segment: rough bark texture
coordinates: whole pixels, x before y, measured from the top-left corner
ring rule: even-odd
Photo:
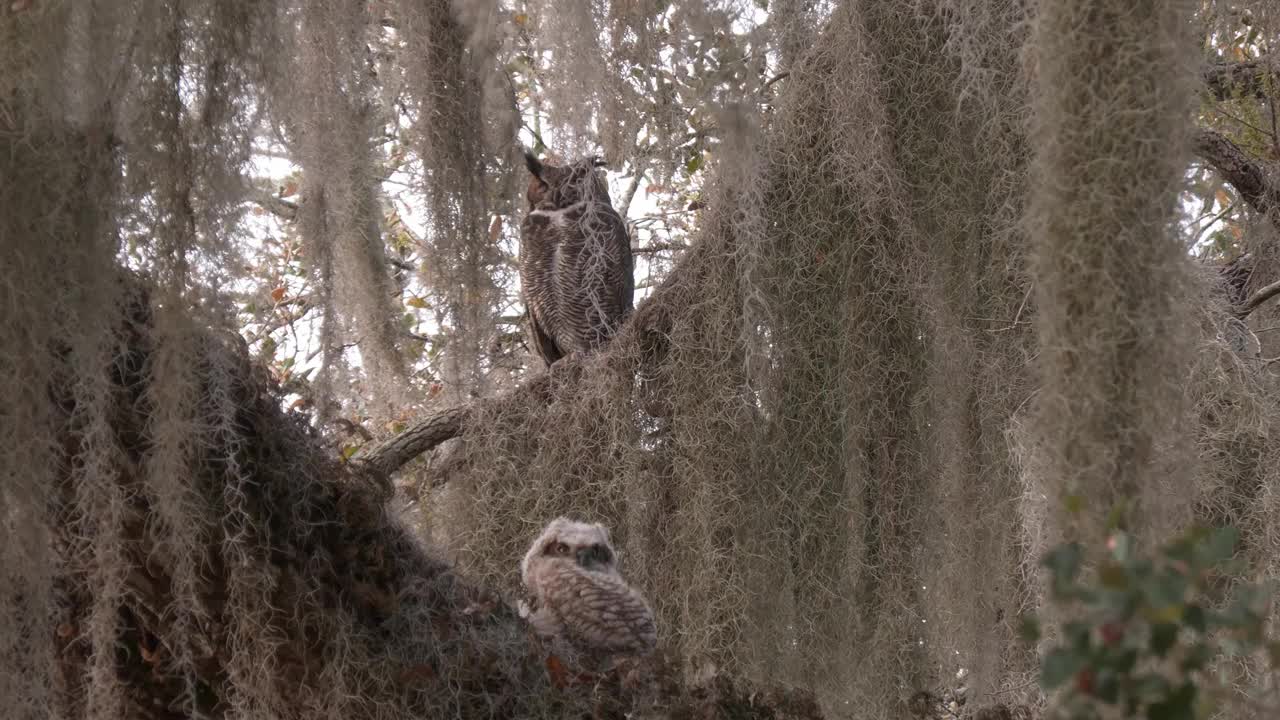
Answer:
[[[1221,173],[1240,195],[1255,211],[1272,218],[1273,222],[1280,223],[1280,187],[1270,178],[1263,168],[1226,137],[1213,131],[1201,130],[1195,135],[1194,146],[1197,154]]]

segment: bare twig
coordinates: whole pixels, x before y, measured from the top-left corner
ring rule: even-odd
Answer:
[[[784,71],[771,78],[762,85],[761,90],[767,89],[774,84],[779,81],[790,76],[790,71]]]
[[[1236,207],[1236,203],[1229,203],[1225,209],[1213,217],[1198,230],[1191,244],[1192,248],[1198,245],[1205,233],[1229,214],[1234,211]]]

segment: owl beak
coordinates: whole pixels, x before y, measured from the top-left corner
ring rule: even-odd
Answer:
[[[578,550],[575,556],[579,566],[588,569],[594,569],[605,565],[604,559],[594,546],[588,546]]]

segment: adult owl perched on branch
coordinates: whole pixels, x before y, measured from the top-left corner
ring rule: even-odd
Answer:
[[[522,580],[533,596],[534,604],[530,622],[539,635],[562,643],[585,660],[606,660],[621,656],[640,656],[651,652],[656,644],[656,627],[651,610],[641,594],[626,583],[618,571],[617,556],[604,526],[560,517],[549,523],[529,549],[521,564]]]
[[[624,220],[612,207],[605,180],[596,169],[604,164],[594,156],[560,168],[543,162],[526,150],[526,164],[531,175],[527,192],[529,209],[523,221],[520,254],[520,276],[534,349],[548,366],[570,353],[590,351],[606,343],[632,311],[634,290],[633,265],[629,236]]]

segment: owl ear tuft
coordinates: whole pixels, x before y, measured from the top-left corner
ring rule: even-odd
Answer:
[[[540,179],[543,171],[543,165],[533,152],[525,148],[524,154],[526,165],[532,175]]]

